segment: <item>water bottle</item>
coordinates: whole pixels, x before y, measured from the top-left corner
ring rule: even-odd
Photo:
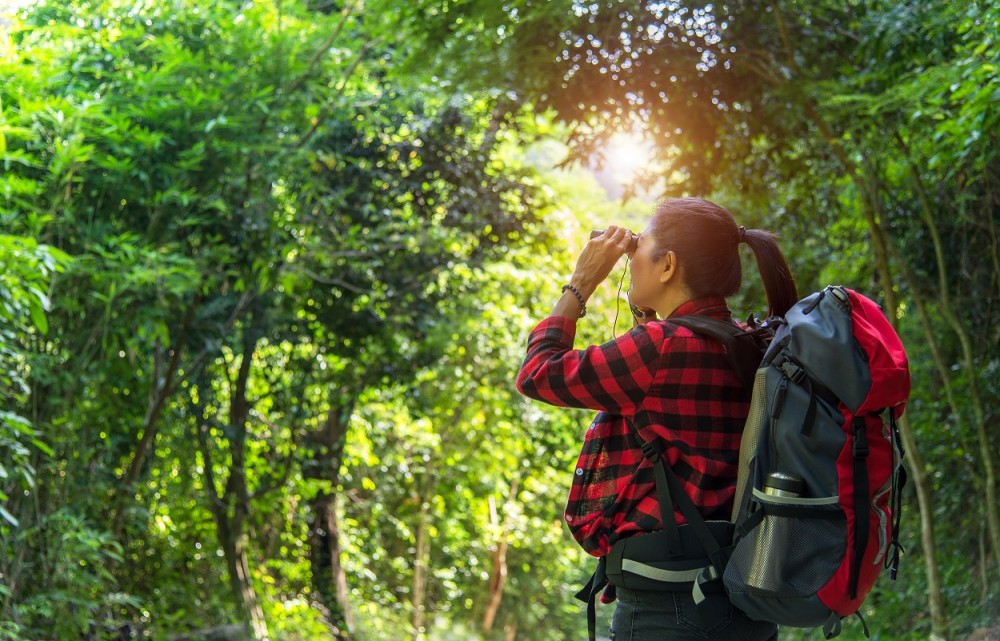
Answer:
[[[764,494],[777,497],[800,497],[804,488],[804,482],[800,479],[785,473],[779,472],[773,472],[767,478],[764,488]]]
[[[752,562],[747,578],[747,585],[767,592],[779,593],[782,589],[783,577],[783,564],[788,554],[791,523],[789,518],[772,516],[765,517],[758,527]],[[800,479],[782,472],[774,472],[767,477],[763,490],[764,494],[769,496],[787,498],[801,497],[805,483]]]

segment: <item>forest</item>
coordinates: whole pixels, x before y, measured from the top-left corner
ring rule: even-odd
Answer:
[[[1000,638],[1000,45],[999,0],[549,0],[19,0],[0,7],[0,640],[566,641],[587,638],[586,614],[574,597],[595,561],[576,546],[562,518],[567,492],[590,414],[531,403],[513,388],[529,329],[550,312],[590,231],[615,223],[640,231],[658,199],[695,194],[727,206],[743,226],[776,231],[802,294],[836,283],[864,292],[882,306],[907,347],[914,387],[901,426],[908,475],[900,536],[905,552],[896,582],[883,575],[862,609],[874,639],[988,640]],[[631,328],[622,261],[588,304],[576,345],[600,343]],[[728,301],[737,319],[764,312],[766,300],[755,268],[747,267],[741,293]],[[864,639],[861,624],[845,621],[844,640]],[[820,638],[820,631],[786,630],[781,639]]]

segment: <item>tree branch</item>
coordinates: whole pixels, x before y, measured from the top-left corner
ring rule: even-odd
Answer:
[[[342,18],[328,38],[323,42],[307,65],[306,69],[291,85],[286,91],[289,93],[293,93],[299,89],[309,78],[312,72],[315,67],[339,36],[343,30],[349,18],[360,2],[355,2],[350,5],[345,7],[341,12]]]
[[[331,105],[339,102],[346,88],[348,81],[365,56],[369,48],[381,39],[372,39],[369,37],[345,73],[340,84],[322,112],[316,116],[315,121],[309,130],[291,149],[297,150],[303,147],[316,133],[321,125],[328,116],[330,104]]]
[[[337,278],[329,278],[318,275],[308,269],[303,269],[303,272],[312,279],[320,284],[329,285],[340,287],[356,293],[369,295],[374,293],[373,291],[364,289]]]

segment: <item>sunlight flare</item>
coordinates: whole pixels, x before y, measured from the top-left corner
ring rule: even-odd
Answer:
[[[605,156],[605,168],[614,179],[621,184],[626,184],[632,181],[640,171],[647,168],[652,160],[652,146],[637,135],[629,133],[618,133],[611,138]]]

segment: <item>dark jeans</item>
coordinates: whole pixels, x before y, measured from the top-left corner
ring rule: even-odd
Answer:
[[[702,603],[695,605],[690,592],[661,592],[631,591],[617,588],[617,605],[612,622],[611,641],[777,641],[777,625],[752,621],[743,612],[732,605],[724,593],[708,594]]]

